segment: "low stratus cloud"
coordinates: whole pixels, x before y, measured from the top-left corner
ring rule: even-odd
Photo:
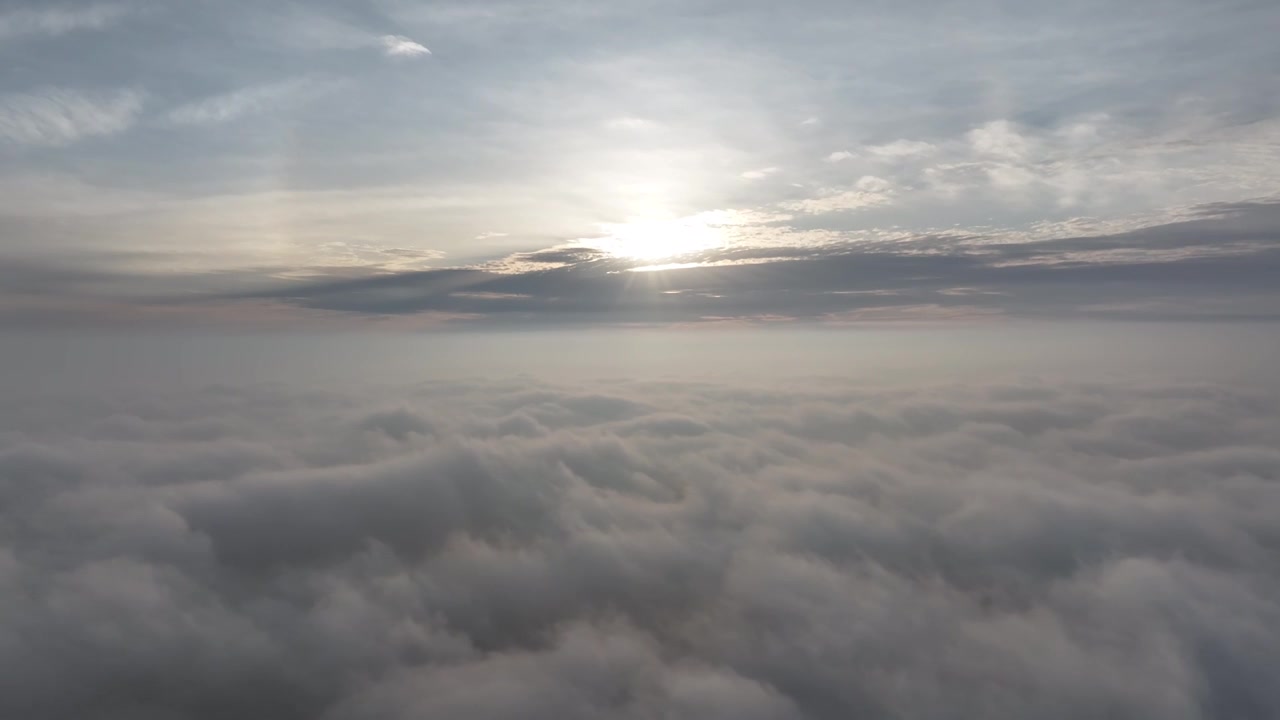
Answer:
[[[1270,718],[1280,713],[1273,669],[1280,661],[1280,534],[1280,397],[1252,388],[1190,383],[1037,381],[911,389],[827,380],[763,386],[638,382],[549,384],[528,380],[421,384],[360,393],[285,386],[210,386],[200,391],[7,394],[0,426],[0,711],[5,717],[380,719],[435,717],[634,718]]]

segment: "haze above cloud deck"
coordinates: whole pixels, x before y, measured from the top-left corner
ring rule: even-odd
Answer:
[[[1054,299],[1007,294],[1002,313],[1097,316],[1077,300],[1098,291],[1099,272],[1142,287],[1096,303],[1124,314],[1179,318],[1275,316],[1276,298],[1258,290],[1257,254],[1277,237],[1273,214],[1280,150],[1275,3],[1251,0],[1034,3],[919,2],[875,5],[807,0],[790,4],[650,1],[587,7],[578,1],[201,3],[122,2],[16,2],[0,10],[0,117],[0,265],[5,275],[74,273],[93,282],[53,282],[41,292],[0,284],[7,324],[54,326],[111,320],[136,325],[241,322],[247,314],[224,303],[247,289],[277,297],[284,282],[381,275],[387,286],[409,285],[430,268],[528,269],[517,258],[584,245],[651,256],[698,250],[719,258],[762,258],[769,248],[794,247],[808,256],[883,254],[885,237],[915,239],[910,253],[954,250],[942,236],[1018,240],[1126,234],[1123,251],[1072,256],[1083,269],[1108,264]],[[1206,224],[1196,252],[1232,258],[1194,270],[1148,228],[1173,228],[1206,208],[1248,201],[1257,237],[1248,251]],[[713,308],[682,306],[677,312],[601,311],[593,322],[804,315],[815,312],[779,298],[739,303],[730,292]],[[314,324],[316,304],[336,309],[323,322],[358,326],[368,318],[357,304],[301,289],[292,301],[247,313],[279,327]],[[1201,272],[1242,290],[1217,306],[1147,283],[1151,267],[1170,277]],[[517,302],[481,304],[475,294],[434,317],[452,322],[510,320]],[[564,322],[534,294],[519,310],[537,320]],[[769,267],[772,281],[789,274],[787,291],[807,292],[805,271]],[[914,296],[895,315],[956,301]],[[910,286],[918,268],[908,263],[886,286]],[[414,290],[391,315],[429,303]],[[831,306],[847,320],[866,305]],[[584,292],[560,273],[575,298]]]

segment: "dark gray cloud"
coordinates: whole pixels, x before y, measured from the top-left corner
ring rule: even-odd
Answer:
[[[570,264],[607,258],[608,254],[595,248],[571,246],[562,248],[555,248],[516,255],[516,260],[524,263]]]
[[[410,321],[420,317],[461,326],[528,326],[686,322],[760,319],[831,323],[1009,318],[1219,321],[1275,321],[1280,312],[1280,203],[1214,203],[1192,209],[1180,221],[1105,234],[1069,234],[1069,224],[1046,240],[1016,240],[979,234],[937,234],[792,246],[747,246],[708,250],[668,259],[672,267],[639,271],[649,262],[612,256],[590,248],[571,246],[519,254],[489,265],[404,272],[387,267],[313,267],[300,274],[283,268],[265,267],[235,272],[142,274],[104,269],[101,256],[82,264],[15,258],[0,263],[0,293],[9,301],[0,316],[4,325],[34,327],[85,324],[214,322],[244,324],[356,326],[363,322]]]
[[[1272,670],[1280,661],[1280,397],[1255,387],[1190,382],[1050,380],[914,387],[823,378],[765,385],[632,381],[549,383],[520,379],[323,390],[291,385],[212,385],[200,390],[7,391],[0,426],[0,716],[30,718],[420,718],[751,718],[962,717],[1271,718],[1280,711]]]

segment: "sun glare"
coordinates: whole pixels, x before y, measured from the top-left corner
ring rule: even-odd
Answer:
[[[640,260],[653,260],[676,257],[720,246],[724,240],[722,229],[695,216],[668,220],[641,220],[624,223],[612,223],[603,225],[604,235],[594,240],[593,244],[617,257]]]

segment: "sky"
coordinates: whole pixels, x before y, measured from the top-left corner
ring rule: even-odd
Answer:
[[[1275,321],[1277,314],[1280,139],[1280,50],[1270,38],[1280,12],[1270,0],[1092,2],[905,2],[535,1],[192,2],[5,0],[0,15],[0,325],[24,329],[201,327],[281,331],[792,323],[827,325],[1035,320]]]
[[[1272,0],[862,0],[362,0],[0,0],[0,717],[28,720],[917,720],[1276,720],[1280,711],[1280,240],[1280,4]]]

